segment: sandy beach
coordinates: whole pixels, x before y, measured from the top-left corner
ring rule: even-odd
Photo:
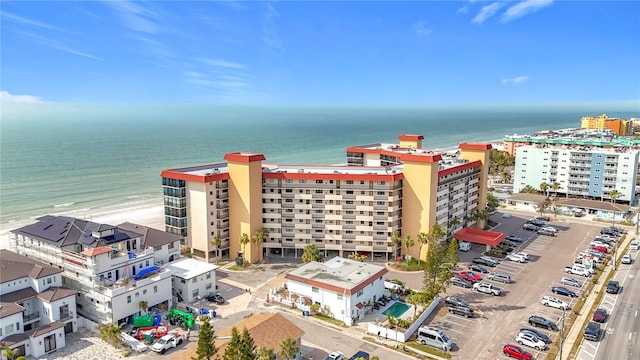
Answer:
[[[163,203],[162,198],[128,203],[108,207],[57,213],[50,213],[53,215],[68,216],[91,221],[102,224],[117,225],[125,222],[129,222],[154,228],[160,230],[164,230],[164,224]],[[9,249],[9,233],[13,230],[35,222],[35,219],[27,219],[25,220],[12,222],[8,224],[2,224],[0,227],[0,248],[5,249]]]

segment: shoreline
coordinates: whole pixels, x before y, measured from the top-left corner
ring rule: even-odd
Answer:
[[[164,231],[164,207],[162,198],[156,198],[134,202],[130,202],[93,209],[84,209],[53,213],[48,215],[63,216],[67,216],[102,224],[106,224],[116,226],[122,223],[127,222],[133,223]],[[0,225],[0,249],[9,249],[9,234],[11,231],[36,222],[36,218],[26,219]]]

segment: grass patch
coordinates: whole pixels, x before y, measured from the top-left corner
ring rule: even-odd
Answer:
[[[441,350],[415,343],[415,341],[409,341],[404,344],[408,347],[413,348],[433,355],[448,359],[450,359],[451,355]],[[368,337],[363,337],[363,340],[367,341],[372,343],[400,353],[408,354],[402,350],[403,346],[403,343],[399,342],[398,344],[398,348],[395,348],[395,343],[392,345],[388,345],[383,342],[378,342],[375,338],[366,336]],[[429,360],[434,358],[422,355],[417,353],[413,351],[408,352],[413,358],[423,360]]]
[[[231,266],[227,269],[234,271],[242,271],[252,269],[253,267],[251,264],[239,265],[236,264]]]
[[[424,345],[423,345],[414,340],[410,340],[406,342],[407,347],[408,346],[427,353],[444,358],[449,359],[451,358],[451,354],[442,350],[430,346]]]
[[[229,263],[231,261],[227,260],[219,260],[214,263],[219,266],[223,266]]]
[[[416,259],[412,259],[410,260],[406,260],[402,262],[396,263],[394,265],[395,268],[402,271],[423,271],[426,265],[426,263],[418,260]]]
[[[314,317],[333,324],[338,326],[342,326],[343,324],[343,322],[339,320],[320,313],[316,314],[315,313]]]

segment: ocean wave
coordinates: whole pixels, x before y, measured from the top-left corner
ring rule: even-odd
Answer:
[[[67,207],[71,206],[75,204],[74,202],[69,202],[71,203],[66,203],[53,205],[54,208]]]

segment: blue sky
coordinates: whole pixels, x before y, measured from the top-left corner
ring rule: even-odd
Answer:
[[[313,2],[157,1],[73,1],[65,2],[1,1],[2,101],[25,102],[157,103],[330,104],[466,104],[575,103],[618,101],[640,105],[640,1],[587,1],[518,0],[512,1]]]

